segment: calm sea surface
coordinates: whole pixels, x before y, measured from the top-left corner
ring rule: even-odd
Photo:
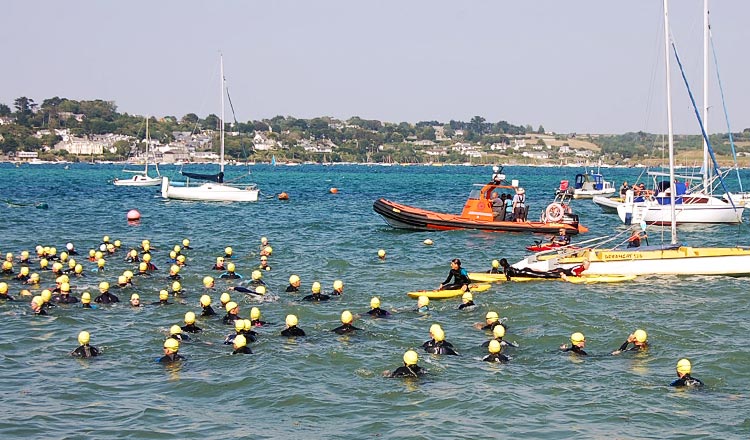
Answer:
[[[84,254],[106,235],[122,241],[125,249],[151,239],[159,272],[130,289],[116,292],[125,303],[87,311],[77,307],[57,307],[46,317],[31,316],[27,299],[0,304],[1,438],[369,438],[750,438],[750,375],[748,279],[724,277],[644,277],[628,284],[580,285],[551,281],[495,284],[490,291],[475,295],[476,310],[457,311],[460,300],[433,301],[429,315],[417,315],[405,291],[436,288],[449,271],[449,259],[459,257],[469,271],[485,271],[496,257],[517,261],[538,235],[471,232],[407,232],[390,229],[371,208],[380,196],[429,209],[459,213],[473,183],[484,183],[492,176],[490,167],[253,166],[251,178],[261,187],[261,201],[253,204],[211,204],[162,200],[156,188],[115,188],[108,180],[123,176],[120,165],[21,165],[0,164],[0,252],[18,254],[39,244],[63,248],[69,240]],[[268,302],[257,303],[233,293],[245,318],[256,304],[271,325],[260,329],[251,355],[232,356],[222,340],[234,330],[217,319],[197,319],[204,332],[180,347],[187,361],[174,368],[155,363],[170,325],[181,324],[186,311],[197,311],[202,279],[227,246],[233,246],[237,271],[248,278],[257,261],[260,236],[268,236],[274,250],[264,280],[273,288]],[[525,187],[535,216],[549,203],[560,179],[572,180],[580,168],[506,167],[505,173]],[[147,304],[158,300],[158,289],[167,288],[168,250],[184,238],[192,240],[183,282],[188,297],[169,306],[128,307],[127,298],[136,291]],[[513,359],[507,365],[481,363],[488,334],[472,327],[491,309],[508,318],[507,338],[521,347],[504,351]],[[696,245],[750,245],[750,232],[747,224],[681,228],[680,241]],[[305,295],[316,280],[329,292],[335,279],[344,280],[346,294],[327,303],[311,304],[283,292],[292,273],[300,274]],[[604,214],[590,201],[576,201],[573,206],[591,231],[573,241],[606,235],[624,229],[614,215]],[[394,313],[391,319],[358,318],[354,324],[364,330],[352,337],[333,334],[343,310],[364,314],[375,294]],[[86,278],[73,281],[76,297],[105,280],[113,284],[127,265],[123,251],[108,260],[105,273],[94,273],[86,260]],[[385,379],[382,373],[400,366],[403,351],[415,347],[428,374],[419,380]],[[419,347],[436,321],[462,356],[442,357],[425,354]],[[678,358],[691,358],[694,374],[708,385],[701,391],[669,388]],[[609,356],[636,327],[647,330],[652,348],[646,353]],[[70,357],[80,330],[88,330],[104,356],[81,361]],[[579,360],[556,350],[575,330],[585,333],[590,357]],[[289,340],[278,335],[288,313],[295,313],[308,337]],[[604,175],[616,184],[637,179],[640,169],[610,169]],[[135,207],[144,215],[139,225],[129,225],[124,214]],[[229,284],[218,279],[213,305]],[[272,197],[283,190],[290,194],[289,202]],[[54,285],[50,273],[42,274],[44,287]],[[19,296],[20,285],[9,280],[11,294]],[[248,169],[228,167],[229,178]],[[376,257],[380,247],[388,252],[385,262]],[[648,234],[652,243],[662,234],[656,229]],[[177,167],[164,167],[163,174],[175,175]],[[35,203],[47,203],[49,209],[35,209]]]

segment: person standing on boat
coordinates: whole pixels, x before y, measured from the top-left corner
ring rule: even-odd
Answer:
[[[514,221],[517,222],[524,222],[526,219],[526,217],[525,188],[519,187],[516,192],[516,195],[513,197],[512,202]]]
[[[620,197],[625,197],[626,193],[630,188],[627,181],[624,181],[621,187],[620,188],[620,192],[619,190]]]
[[[469,288],[470,281],[466,270],[461,268],[461,263],[460,259],[456,258],[451,261],[451,269],[445,281],[439,285],[438,290],[450,290],[459,289],[466,292]],[[453,279],[453,283],[449,282]]]

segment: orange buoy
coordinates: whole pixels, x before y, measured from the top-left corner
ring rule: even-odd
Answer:
[[[329,189],[331,194],[336,194],[338,193],[338,189],[334,187]]]
[[[287,200],[289,199],[289,195],[285,192],[283,192],[279,194],[278,197],[279,200]]]
[[[133,209],[128,211],[127,216],[127,220],[130,221],[136,221],[140,219],[141,217],[141,213],[137,210]]]

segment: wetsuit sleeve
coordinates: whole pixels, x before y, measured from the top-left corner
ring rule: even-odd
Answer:
[[[626,341],[619,347],[620,348],[617,350],[621,352],[626,350],[628,346],[629,343],[630,342]]]
[[[454,276],[454,274],[453,270],[451,270],[448,275],[446,279],[443,283],[440,284],[445,285],[449,284],[449,283]]]

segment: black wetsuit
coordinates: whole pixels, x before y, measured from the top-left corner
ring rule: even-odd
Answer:
[[[82,306],[82,308],[87,308],[91,309],[92,307],[90,303],[83,303]]]
[[[107,291],[101,294],[94,299],[95,302],[104,304],[115,303],[119,302],[119,298],[116,296]]]
[[[191,338],[187,335],[183,335],[185,334],[177,333],[179,334],[171,334],[169,337],[169,338],[174,339],[180,342],[189,341],[190,339]]]
[[[241,318],[236,314],[227,313],[223,319],[222,321],[223,323],[228,325],[233,324],[237,319]]]
[[[629,343],[631,342],[626,341],[619,347],[618,351],[620,352],[633,351],[643,351],[647,350],[648,346],[647,344],[641,345],[642,346],[634,345],[632,347],[628,348]]]
[[[451,269],[446,279],[442,284],[442,289],[445,290],[461,289],[463,286],[467,286],[470,282],[468,275],[465,269]],[[454,282],[451,284],[449,284],[452,278]]]
[[[507,331],[507,326],[499,321],[494,321],[493,323],[484,325],[481,329],[482,330],[494,330],[494,328],[498,325],[502,325]]]
[[[425,374],[426,372],[425,370],[417,365],[412,365],[410,366],[401,366],[391,373],[391,377],[417,377]]]
[[[451,345],[446,345],[449,343],[443,342],[438,342],[436,341],[430,346],[425,347],[425,351],[429,353],[443,355],[458,355],[458,353],[453,349]]]
[[[234,272],[225,272],[219,276],[219,278],[224,279],[238,279],[242,278],[242,277]]]
[[[430,339],[422,344],[422,347],[426,350],[434,346],[438,343],[433,339]],[[443,341],[442,344],[443,346],[452,347],[454,346],[451,343],[447,341]]]
[[[232,354],[252,354],[252,352],[250,348],[246,346],[243,346],[233,351]]]
[[[475,304],[472,300],[465,303],[463,303],[457,308],[460,310],[462,310],[469,307],[475,306]]]
[[[252,288],[249,288],[241,286],[237,286],[232,289],[238,292],[259,296],[263,296],[260,294],[256,293],[255,288],[256,286],[252,286]],[[262,285],[264,284],[258,284],[258,286]]]
[[[367,312],[367,314],[372,316],[375,317],[386,317],[390,316],[390,312],[389,312],[378,307],[379,308],[374,308]]]
[[[179,274],[175,274],[173,275],[169,275],[167,278],[167,279],[175,281],[182,279],[182,278]]]
[[[185,360],[185,358],[177,353],[172,353],[174,354],[169,354],[165,355],[158,360],[158,362],[163,363],[172,363]]]
[[[14,301],[15,299],[15,298],[11,296],[6,293],[7,294],[0,294],[0,301]]]
[[[251,320],[251,325],[255,327],[259,327],[263,326],[267,324],[267,322],[257,319],[255,320]]]
[[[58,303],[66,304],[70,304],[77,303],[79,299],[69,294],[61,294],[63,295],[58,295],[53,297],[52,300]]]
[[[295,287],[290,284],[286,289],[285,292],[290,293],[297,293],[299,292],[299,288],[297,287]]]
[[[224,341],[223,344],[226,345],[232,345],[234,340],[238,335],[242,334],[241,332],[237,332],[237,333],[230,334],[226,336]]]
[[[492,362],[505,363],[509,362],[509,358],[506,356],[500,353],[491,353],[483,358],[482,360],[486,362]]]
[[[582,356],[588,355],[588,353],[578,346],[573,345],[570,347],[561,350],[564,352],[572,352],[579,355],[584,355]]]
[[[519,347],[519,345],[513,342],[506,341],[501,338],[495,338],[494,340],[498,341],[499,342],[501,346],[506,347],[510,346],[515,348]],[[491,341],[487,341],[482,344],[482,347],[488,347]]]
[[[362,329],[354,327],[353,325],[349,323],[350,324],[344,324],[332,330],[331,331],[341,335],[353,332]]]
[[[671,382],[670,386],[677,387],[701,387],[704,385],[703,382],[698,379],[691,377],[690,374],[685,374],[684,376]]]
[[[214,265],[212,268],[212,270],[226,270],[226,268],[222,265]]]
[[[308,295],[302,298],[302,301],[308,301],[317,302],[326,301],[330,299],[330,296],[328,295],[317,293],[318,294],[314,294]]]
[[[499,274],[504,272],[499,268],[496,268],[494,267],[492,268],[485,273],[494,274]]]
[[[72,356],[77,357],[85,358],[94,357],[100,355],[99,350],[95,347],[91,346],[87,343],[76,348],[71,354]]]
[[[160,301],[150,303],[153,305],[169,305],[174,304],[167,301],[169,300],[158,300]]]
[[[216,315],[216,313],[213,308],[209,305],[205,306],[203,306],[203,310],[202,311],[201,316],[211,316]]]
[[[343,291],[341,291],[333,290],[330,294],[329,296],[339,296],[343,295]]]
[[[243,329],[238,333],[246,337],[247,342],[255,342],[257,339],[257,334],[255,331]]]
[[[192,333],[197,333],[202,332],[202,328],[198,327],[193,323],[191,324],[185,324],[187,325],[181,327],[182,331]]]
[[[299,336],[305,336],[305,332],[301,329],[296,326],[292,326],[283,330],[282,329],[281,335],[284,336],[288,337]]]

